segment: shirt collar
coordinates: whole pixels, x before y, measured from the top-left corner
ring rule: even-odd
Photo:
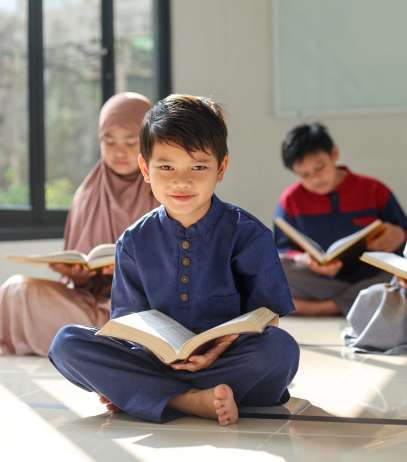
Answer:
[[[186,228],[177,221],[168,216],[167,212],[164,206],[162,205],[158,208],[159,218],[162,225],[166,231],[182,239],[192,239],[195,237],[199,237],[209,240],[209,230],[219,219],[223,213],[223,203],[218,199],[216,195],[213,194],[210,208],[206,214],[197,222],[187,228]]]
[[[346,191],[348,191],[354,186],[354,182],[355,176],[351,170],[346,166],[340,165],[342,166],[339,166],[340,169],[345,171],[347,173],[346,174],[342,180],[337,186],[333,192],[337,191],[338,193],[342,193]]]

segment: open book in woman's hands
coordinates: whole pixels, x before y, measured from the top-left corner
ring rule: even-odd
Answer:
[[[320,245],[298,230],[288,222],[282,218],[275,218],[275,224],[296,244],[322,265],[338,259],[345,263],[351,261],[355,261],[366,249],[366,241],[382,233],[383,223],[379,218],[367,226],[356,232],[342,238],[332,243],[325,252]]]
[[[5,258],[16,262],[34,264],[54,264],[58,263],[69,264],[80,264],[89,269],[95,269],[110,265],[114,265],[115,259],[115,244],[109,244],[102,244],[95,247],[87,254],[82,253],[74,250],[69,250],[40,255],[14,256],[6,256]]]
[[[144,346],[159,358],[162,362],[169,364],[179,360],[185,360],[200,347],[215,339],[229,334],[252,333],[262,333],[268,324],[278,325],[278,315],[267,308],[262,307],[226,322],[199,334],[196,334],[163,313],[154,309],[131,314],[112,319],[105,324],[95,335],[113,337],[137,343]]]

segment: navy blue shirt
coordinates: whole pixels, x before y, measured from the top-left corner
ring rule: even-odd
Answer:
[[[292,300],[275,246],[272,232],[257,219],[238,207],[224,203],[213,195],[210,211],[201,220],[187,228],[168,216],[163,205],[151,211],[126,230],[117,242],[115,271],[112,288],[112,318],[135,312],[154,308],[163,312],[193,331],[197,333],[264,305],[282,316],[293,310]]]

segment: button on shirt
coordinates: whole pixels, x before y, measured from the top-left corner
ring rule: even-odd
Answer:
[[[112,318],[152,308],[160,310],[196,333],[208,329],[261,306],[266,306],[281,315],[291,312],[293,307],[289,289],[276,251],[272,232],[253,216],[239,208],[222,202],[214,195],[210,209],[204,217],[192,226],[185,228],[178,222],[170,218],[162,206],[150,212],[125,231],[117,242],[115,274],[112,289]]]

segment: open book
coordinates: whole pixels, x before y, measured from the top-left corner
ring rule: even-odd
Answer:
[[[356,232],[340,239],[331,244],[325,252],[320,245],[299,231],[285,220],[281,218],[277,218],[274,223],[293,241],[303,249],[322,265],[330,262],[337,258],[345,263],[357,259],[366,249],[366,241],[380,234],[382,231],[383,222],[380,220],[376,220],[367,226]]]
[[[83,265],[89,269],[95,269],[115,264],[115,244],[102,244],[93,248],[87,255],[75,250],[71,250],[49,253],[51,254],[38,255],[16,256],[7,256],[4,258],[21,263],[40,264],[62,263],[67,264],[79,264]]]
[[[179,360],[185,360],[200,347],[211,341],[224,335],[246,333],[261,333],[268,324],[278,324],[278,315],[267,308],[262,307],[203,332],[197,335],[163,313],[154,309],[127,315],[109,320],[95,335],[98,335],[113,337],[141,344],[157,356],[162,362],[169,364]]]
[[[359,258],[364,262],[381,269],[394,275],[407,280],[407,258],[398,255],[393,253],[385,252],[366,252]]]

